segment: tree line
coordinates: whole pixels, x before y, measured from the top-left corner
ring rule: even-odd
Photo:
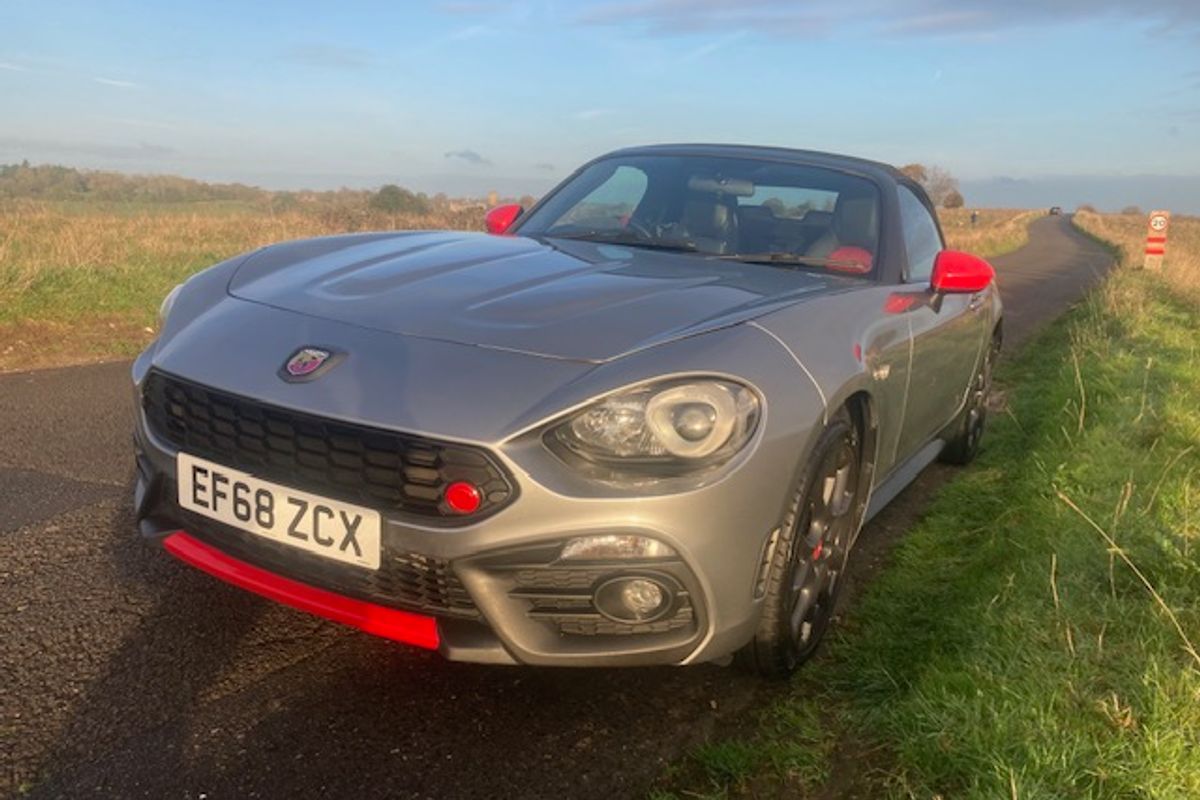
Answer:
[[[94,170],[85,170],[57,165],[33,165],[25,161],[17,164],[0,164],[0,199],[27,199],[51,201],[78,201],[170,203],[228,202],[252,205],[279,211],[290,210],[308,205],[363,206],[386,213],[423,214],[449,206],[452,200],[441,194],[430,196],[393,184],[387,184],[375,190],[273,191],[237,183],[212,183],[171,175],[142,175]]]

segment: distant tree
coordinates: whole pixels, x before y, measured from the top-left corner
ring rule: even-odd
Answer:
[[[953,189],[944,197],[942,206],[948,209],[953,209],[962,208],[965,203],[964,197],[957,189]]]
[[[918,163],[911,163],[900,168],[900,172],[918,183],[925,189],[935,206],[946,206],[946,202],[952,193],[957,194],[961,197],[958,191],[958,181],[945,169],[935,165],[928,166]]]
[[[948,171],[936,166],[931,166],[928,170],[926,178],[923,184],[933,203],[937,206],[945,206],[947,198],[953,193],[958,194],[958,182]]]
[[[1096,213],[1096,209],[1093,205],[1089,204],[1081,204],[1077,207],[1077,211],[1081,212],[1085,212]]]
[[[27,160],[19,164],[0,166],[0,197],[16,197],[49,200],[75,199],[128,202],[133,201],[167,202],[228,201],[257,202],[269,196],[263,190],[236,184],[210,184],[177,176],[161,175],[130,175],[113,172],[82,170],[56,165],[30,165]]]
[[[1136,215],[1140,216],[1143,213],[1139,206],[1135,205],[1130,205],[1125,207],[1121,210],[1121,214],[1130,215]]]
[[[528,209],[536,203],[536,199],[531,195],[526,194],[521,196],[518,201],[523,208]]]
[[[393,184],[388,184],[381,187],[370,199],[369,204],[373,209],[390,213],[426,213],[429,209],[428,199],[423,196],[417,195],[408,190]]]
[[[785,204],[777,197],[771,197],[762,202],[762,206],[771,210],[775,217],[785,216],[787,211]]]

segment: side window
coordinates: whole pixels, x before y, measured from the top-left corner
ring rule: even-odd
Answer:
[[[944,247],[936,224],[928,209],[911,190],[904,186],[899,186],[899,206],[903,237],[907,253],[908,268],[904,276],[905,281],[913,283],[928,282],[932,273],[934,261],[937,255]]]
[[[620,165],[605,181],[590,192],[563,216],[555,227],[571,225],[605,230],[623,227],[626,219],[634,211],[646,192],[648,179],[643,170],[627,165]]]

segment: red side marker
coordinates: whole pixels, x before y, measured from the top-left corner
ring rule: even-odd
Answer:
[[[428,649],[438,649],[440,639],[435,619],[350,598],[277,575],[234,558],[182,531],[167,536],[162,542],[165,549],[180,560],[226,582],[288,606],[357,628],[375,635]]]

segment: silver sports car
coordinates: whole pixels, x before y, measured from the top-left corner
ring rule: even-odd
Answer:
[[[936,457],[965,464],[980,446],[992,365],[1001,340],[1001,304],[988,263],[945,247],[935,212],[922,188],[891,167],[841,155],[739,146],[682,145],[625,149],[587,163],[533,207],[503,206],[487,214],[488,233],[415,232],[344,235],[273,245],[217,264],[174,289],[162,304],[161,336],[134,363],[139,530],[188,564],[274,600],[464,661],[553,665],[635,665],[738,660],[764,675],[785,675],[812,654],[829,623],[843,572],[861,526]]]

